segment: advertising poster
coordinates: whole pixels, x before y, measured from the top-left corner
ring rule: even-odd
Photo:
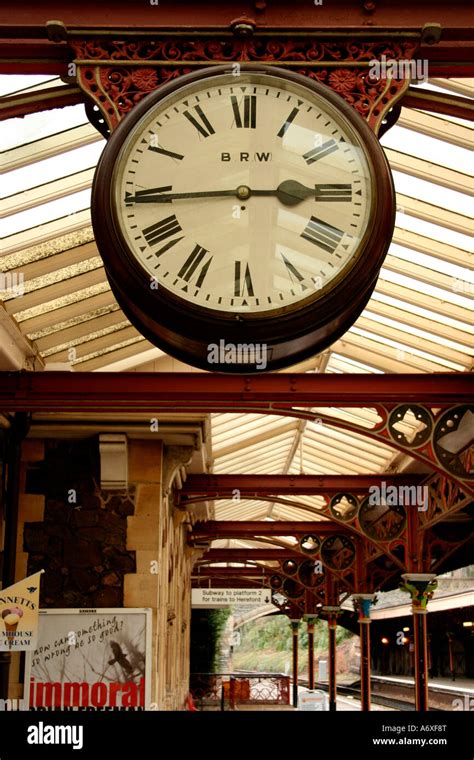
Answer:
[[[151,611],[144,609],[111,609],[85,610],[57,609],[59,610],[40,610],[37,648],[28,654],[25,672],[25,697],[30,710],[119,710],[134,711],[146,709],[150,702],[151,676]]]
[[[15,652],[32,650],[36,647],[38,630],[40,581],[42,570],[5,589],[0,590],[0,651]]]

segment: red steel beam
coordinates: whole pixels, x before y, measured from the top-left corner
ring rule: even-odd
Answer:
[[[32,39],[0,39],[0,74],[27,74],[67,76],[69,72],[68,67],[74,56],[73,52],[65,43],[59,44],[51,42]],[[39,33],[45,35],[45,27]],[[0,28],[0,38],[3,36]]]
[[[76,104],[84,101],[84,95],[80,88],[67,85],[31,93],[21,94],[0,98],[0,120],[22,117],[28,114],[54,109]]]
[[[65,77],[69,75],[69,66],[75,55],[65,42],[60,44],[44,41],[25,39],[0,40],[0,74],[22,74],[53,75]],[[459,42],[449,43],[442,41],[438,44],[433,46],[421,46],[416,59],[428,61],[429,77],[472,77],[474,73],[474,61],[473,46],[471,42],[463,40]],[[28,30],[19,29],[17,34],[24,36]],[[156,37],[164,36],[162,30],[157,30]],[[183,65],[187,62],[177,61],[176,65]],[[297,62],[293,65],[297,68]],[[387,38],[391,36],[388,32]],[[0,28],[0,38],[2,33]]]
[[[387,486],[416,485],[426,479],[426,475],[379,474],[375,475],[327,475],[323,476],[301,475],[251,475],[232,474],[220,475],[190,474],[179,493],[179,501],[181,505],[187,502],[192,502],[194,496],[204,495],[214,500],[231,498],[236,488],[240,491],[240,498],[253,498],[270,494],[287,495],[313,495],[344,492],[359,493],[365,493],[374,485],[381,486],[382,482]]]
[[[469,3],[432,0],[428,10],[425,4],[404,0],[394,3],[387,0],[380,0],[376,3],[355,3],[351,0],[340,0],[315,6],[307,0],[295,0],[291,3],[230,0],[226,3],[162,0],[154,6],[150,3],[132,4],[127,0],[111,0],[98,3],[94,0],[66,4],[59,0],[22,0],[13,10],[9,3],[0,5],[0,73],[66,74],[73,55],[67,44],[67,38],[82,36],[93,38],[113,34],[120,39],[133,36],[173,37],[182,34],[190,36],[204,35],[232,36],[231,28],[232,22],[245,16],[254,26],[260,39],[280,35],[314,34],[314,28],[318,29],[318,39],[349,37],[367,40],[380,39],[395,41],[399,38],[423,41],[417,56],[429,62],[429,76],[472,76],[474,72],[472,13]],[[441,26],[441,40],[431,45],[429,25],[433,22]],[[61,23],[46,28],[49,20],[56,20]],[[429,23],[425,35],[422,30]]]
[[[139,30],[151,30],[183,27],[191,31],[207,28],[226,27],[237,17],[253,17],[263,29],[305,29],[312,33],[317,27],[318,35],[327,30],[345,31],[354,34],[362,31],[367,37],[376,29],[419,32],[427,22],[434,21],[442,25],[443,40],[470,39],[472,35],[472,14],[469,2],[432,0],[429,4],[407,0],[400,0],[396,3],[384,0],[373,3],[356,3],[352,0],[340,0],[336,3],[324,3],[317,6],[304,0],[295,0],[291,3],[270,1],[256,3],[252,0],[229,0],[225,3],[165,0],[161,0],[156,6],[149,3],[131,3],[127,0],[111,0],[98,3],[94,0],[83,0],[79,3],[65,3],[61,0],[23,0],[13,8],[9,3],[0,5],[0,27],[5,35],[41,38],[46,35],[45,24],[48,19],[60,19],[71,32],[78,29],[94,31],[120,29],[134,34]]]
[[[201,572],[196,572],[196,567],[192,573],[192,578],[209,577],[223,577],[228,576],[232,577],[263,578],[275,572],[273,568],[268,568],[252,566],[246,568],[238,567],[205,567],[201,567]]]
[[[328,521],[307,522],[287,521],[209,521],[195,524],[190,535],[191,539],[204,537],[215,538],[249,537],[260,536],[291,536],[309,533],[324,535],[335,533],[343,534],[348,532],[336,522]]]
[[[345,407],[372,406],[378,403],[422,403],[441,407],[472,402],[473,377],[467,373],[409,374],[339,374],[287,373],[241,376],[206,373],[20,372],[0,373],[0,411],[98,412],[113,410],[119,412],[137,411],[155,413],[159,409],[195,411],[278,411],[298,406]]]
[[[427,110],[434,113],[445,114],[472,121],[474,120],[474,101],[468,98],[430,91],[420,88],[409,88],[408,92],[398,103],[404,107]]]
[[[265,548],[245,549],[235,548],[237,549],[209,549],[198,562],[234,562],[257,561],[265,560],[268,561],[278,561],[297,557],[301,559],[301,553],[296,551],[284,549],[269,549]]]
[[[262,579],[236,578],[226,577],[228,578],[210,578],[204,577],[201,579],[194,577],[192,580],[192,588],[253,588],[258,587],[269,588],[266,586],[262,586]]]

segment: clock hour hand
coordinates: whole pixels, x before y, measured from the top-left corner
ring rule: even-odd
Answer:
[[[307,187],[295,180],[284,180],[278,187],[275,193],[279,201],[285,205],[290,206],[296,205],[306,199],[315,196],[315,189],[313,188]]]
[[[268,196],[276,197],[283,205],[290,206],[294,206],[310,197],[315,197],[316,193],[314,188],[307,187],[295,180],[285,180],[274,190],[252,189],[244,185],[240,186],[236,189],[236,196],[241,200],[246,200],[252,196]]]

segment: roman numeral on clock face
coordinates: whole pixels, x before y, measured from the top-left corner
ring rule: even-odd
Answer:
[[[234,278],[234,296],[240,297],[244,297],[244,290],[246,289],[248,296],[254,296],[254,291],[248,264],[245,265],[245,271],[242,277],[242,261],[235,261]]]
[[[352,201],[352,184],[315,184],[315,201]]]
[[[294,107],[288,116],[278,132],[277,136],[281,138],[283,137],[293,121],[298,114],[300,110],[296,107]]]
[[[151,247],[182,231],[182,229],[175,215],[171,215],[142,230],[144,238]],[[154,252],[157,257],[168,250],[184,237],[178,237],[167,241],[159,250]]]
[[[334,139],[330,139],[321,145],[314,148],[303,155],[303,157],[308,165],[309,165],[329,155],[337,150],[338,146]]]
[[[304,277],[288,259],[282,253],[282,259],[285,265],[292,283],[295,283],[295,279],[304,291],[307,289],[307,286],[303,284]]]
[[[234,114],[235,122],[237,128],[256,128],[256,113],[257,99],[255,95],[245,95],[243,98],[243,107],[242,111],[236,96],[232,94],[231,101]]]
[[[209,268],[213,258],[212,255],[206,262],[205,260],[209,251],[198,244],[196,244],[192,252],[188,257],[178,273],[178,276],[185,280],[188,284],[191,282],[194,275],[197,274],[197,279],[195,284],[197,288],[201,287]],[[198,271],[198,267],[203,263],[203,265]]]
[[[193,108],[194,114],[187,110],[183,112],[184,116],[188,119],[202,136],[206,138],[215,133],[215,130],[204,113],[200,105],[198,105]]]
[[[312,216],[301,236],[305,239],[318,246],[329,253],[333,253],[337,247],[343,236],[344,232],[337,228],[313,216]]]
[[[171,151],[165,149],[165,148],[148,144],[148,150],[152,151],[157,153],[174,159],[181,160],[184,158],[184,155]]]

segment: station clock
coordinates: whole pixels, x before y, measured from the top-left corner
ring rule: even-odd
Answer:
[[[364,120],[337,93],[305,76],[267,65],[214,66],[182,77],[160,87],[137,104],[113,132],[99,162],[93,185],[92,216],[95,236],[113,292],[127,317],[145,337],[168,353],[189,364],[212,371],[247,373],[289,366],[321,351],[342,335],[354,323],[370,297],[394,230],[394,194],[390,171],[379,142]]]

